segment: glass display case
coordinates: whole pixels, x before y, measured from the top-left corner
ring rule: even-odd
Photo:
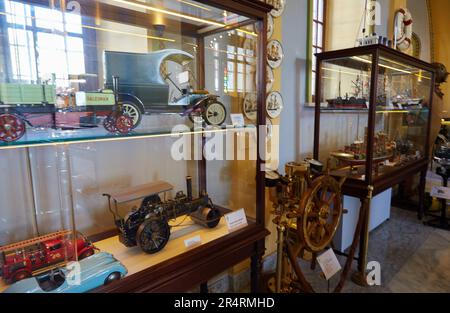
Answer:
[[[354,239],[359,241],[358,271],[352,276],[352,280],[362,286],[366,286],[366,273],[372,200],[389,189],[407,180],[411,181],[415,174],[420,173],[418,214],[420,219],[423,215],[425,182],[429,159],[429,137],[435,73],[432,65],[382,45],[371,45],[317,54],[316,77],[315,121],[314,144],[314,158],[326,163],[332,176],[346,178],[341,190],[343,194],[360,200],[359,216]]]
[[[348,177],[344,189],[348,195],[360,196],[367,193],[367,186],[373,186],[375,195],[402,181],[405,177],[425,170],[429,159],[428,152],[430,122],[434,81],[434,71],[431,65],[381,45],[376,45],[318,54],[317,73],[320,73],[317,82],[316,114],[315,143],[315,157],[324,162],[329,162],[333,175]]]
[[[266,128],[264,106],[266,82],[266,18],[272,7],[261,2],[247,1],[110,0],[46,1],[0,0],[0,23],[2,44],[0,50],[0,162],[3,175],[11,178],[0,183],[0,273],[2,277],[0,291],[15,292],[37,291],[52,292],[88,291],[119,292],[186,291],[199,285],[250,257],[252,290],[257,288],[266,232],[264,225],[264,177],[259,137]],[[254,119],[245,121],[245,125],[233,126],[230,114],[243,112],[244,100],[249,93],[254,99]],[[70,282],[72,261],[77,261],[74,275],[81,272],[81,281]],[[235,212],[240,224],[227,223],[226,215]],[[92,280],[84,281],[83,271],[93,272]]]

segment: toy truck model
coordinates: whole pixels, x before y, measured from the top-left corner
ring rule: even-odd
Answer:
[[[44,116],[47,115],[52,116],[52,123],[54,127],[54,119],[56,96],[55,86],[50,84],[30,84],[8,83],[0,83],[0,141],[11,142],[18,140],[26,133],[26,124],[33,126],[31,122],[27,119],[27,115],[31,114]]]
[[[61,231],[54,233],[12,244],[0,247],[0,274],[7,283],[12,283],[34,276],[38,275],[57,267],[65,265],[68,261],[79,260],[86,258],[94,254],[96,249],[93,244],[81,235],[77,236],[76,241],[76,251],[74,248],[74,241],[71,237],[72,231]]]
[[[171,227],[169,224],[169,219],[175,219],[184,215],[189,216],[196,223],[208,228],[214,228],[219,224],[222,214],[214,205],[206,192],[202,192],[196,200],[192,195],[192,181],[191,177],[187,177],[187,195],[181,191],[177,193],[174,199],[162,202],[159,194],[173,190],[173,186],[166,182],[157,182],[132,188],[117,194],[103,194],[109,199],[109,209],[114,217],[115,224],[119,232],[119,241],[127,247],[139,246],[145,253],[152,254],[157,252],[163,249],[169,240]],[[120,217],[118,210],[118,204],[137,200],[143,199],[142,203],[139,209],[135,209],[124,218]],[[114,210],[111,204],[112,200],[114,201]]]

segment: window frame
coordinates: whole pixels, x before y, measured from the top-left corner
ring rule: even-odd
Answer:
[[[308,53],[307,58],[308,70],[307,75],[306,98],[307,103],[315,103],[315,90],[313,90],[313,86],[315,86],[316,71],[315,62],[315,58],[314,54],[318,49],[321,52],[325,51],[326,47],[327,8],[328,0],[309,0],[308,3],[309,7],[308,14]],[[323,1],[322,16],[322,22],[314,15],[314,3],[318,4],[316,9],[319,10],[319,1]],[[322,27],[322,39],[320,45],[316,44],[318,40],[319,36],[319,25],[323,26]],[[320,16],[319,12],[317,11],[317,17]]]
[[[16,30],[22,30],[26,32],[31,32],[33,38],[34,64],[33,64],[36,76],[36,80],[32,79],[35,77],[30,77],[30,82],[38,82],[40,79],[39,64],[38,34],[43,33],[82,39],[83,49],[84,60],[86,55],[85,46],[84,29],[81,27],[81,33],[68,32],[66,28],[62,31],[55,32],[54,30],[37,26],[36,20],[37,20],[35,11],[36,5],[32,3],[23,3],[19,1],[9,0],[12,2],[30,6],[30,16],[25,16],[25,24],[16,24],[8,22],[6,14],[2,17],[2,27],[5,31],[6,35],[3,41],[5,57],[8,68],[8,77],[11,82],[21,81],[21,79],[15,79],[12,67],[11,47],[21,47],[11,42],[9,36],[9,29]],[[27,18],[31,18],[31,26],[26,23]],[[2,3],[3,9],[6,12],[5,2]],[[65,28],[64,21],[62,21],[63,28]],[[83,22],[81,19],[80,26]],[[66,51],[67,54],[70,51]],[[85,65],[85,71],[86,69],[86,63]]]

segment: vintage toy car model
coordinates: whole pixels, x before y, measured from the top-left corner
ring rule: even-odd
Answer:
[[[190,88],[180,88],[172,79],[169,74],[162,76],[161,67],[165,62],[170,61],[185,66],[194,60],[193,56],[181,50],[173,49],[167,49],[149,53],[132,53],[105,51],[104,55],[106,76],[107,77],[106,88],[111,88],[113,84],[112,77],[120,77],[119,96],[124,110],[133,120],[135,127],[139,124],[144,113],[177,113],[188,117],[192,120],[201,119],[209,125],[218,126],[225,122],[227,115],[226,107],[218,100],[218,96],[210,94],[206,91],[191,90]],[[170,87],[168,81],[182,94],[174,99],[169,99]]]
[[[71,237],[72,231],[60,231],[58,232],[12,244],[0,247],[0,274],[8,284],[33,276],[38,275],[52,268],[61,266],[77,258],[81,260],[94,254],[96,247],[78,232],[76,242],[76,250],[74,246],[74,241]]]
[[[207,193],[203,191],[196,200],[192,195],[192,182],[191,177],[187,177],[187,195],[181,191],[177,193],[174,199],[163,202],[159,196],[159,194],[167,192],[173,189],[173,186],[165,182],[157,182],[124,190],[116,194],[103,194],[109,199],[109,210],[113,214],[115,223],[119,231],[119,239],[126,247],[132,247],[137,245],[145,252],[149,254],[155,253],[163,249],[169,240],[171,228],[169,224],[169,219],[175,219],[180,216],[187,215],[196,223],[205,227],[214,228],[219,224],[222,214],[213,204]],[[143,199],[140,209],[135,209],[124,218],[120,217],[117,204],[138,200]],[[114,209],[111,204],[112,199],[114,202]]]
[[[58,268],[36,277],[25,279],[14,284],[4,291],[6,293],[82,293],[109,284],[122,278],[127,275],[127,270],[124,265],[114,258],[111,254],[104,252],[100,252],[83,260],[78,263],[79,267],[73,267],[73,274],[66,268]]]

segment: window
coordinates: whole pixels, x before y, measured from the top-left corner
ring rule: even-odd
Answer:
[[[213,51],[214,83],[215,92],[222,92],[226,94],[237,93],[244,93],[253,92],[255,88],[255,81],[256,45],[256,41],[254,37],[238,31],[227,31],[227,35],[219,35],[208,37],[205,41],[209,41],[208,49]]]
[[[76,75],[85,73],[84,46],[82,34],[83,34],[81,16],[73,13],[63,13],[57,10],[5,0],[6,25],[8,35],[11,70],[10,77],[16,81],[34,82],[55,79],[58,86],[69,87],[69,74]]]
[[[311,23],[311,49],[311,59],[312,63],[311,68],[311,78],[310,91],[311,97],[308,97],[310,101],[314,102],[315,87],[316,75],[316,59],[315,54],[323,51],[325,38],[324,34],[325,30],[325,20],[326,4],[326,0],[310,0],[310,4],[312,7],[312,11],[309,13],[312,14]]]

